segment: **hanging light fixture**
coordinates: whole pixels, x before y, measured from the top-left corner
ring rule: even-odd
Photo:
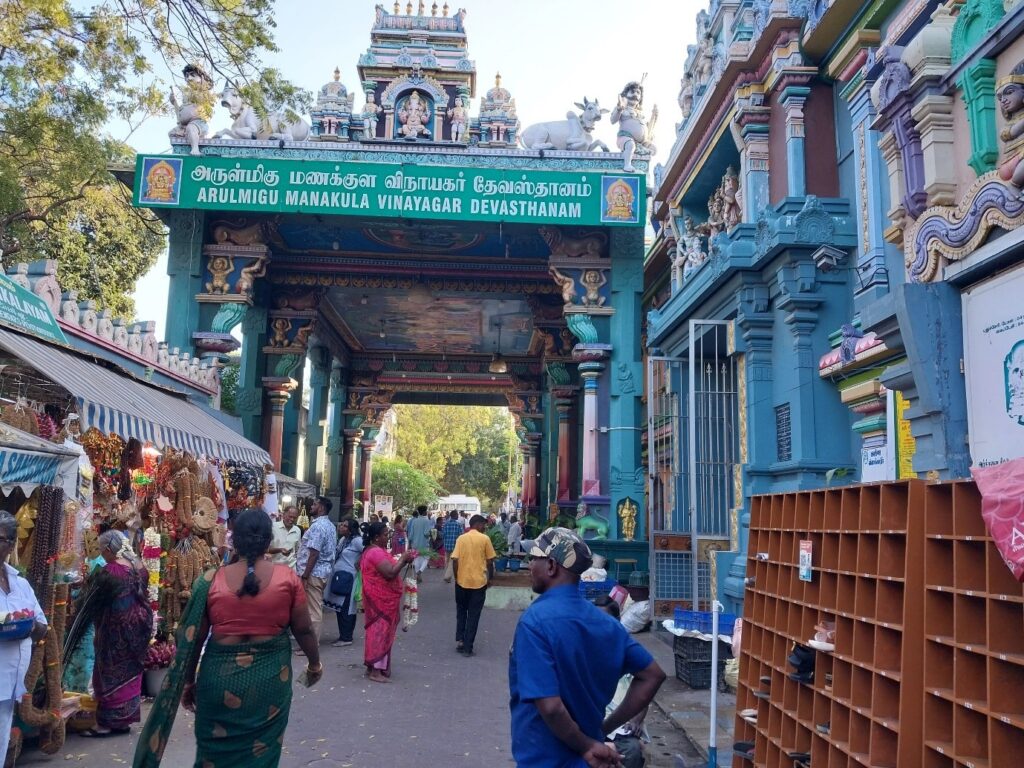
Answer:
[[[498,340],[493,355],[488,367],[488,371],[493,374],[503,374],[508,372],[508,365],[506,360],[500,355],[501,337],[501,332],[502,324],[499,320],[496,324],[498,331]]]

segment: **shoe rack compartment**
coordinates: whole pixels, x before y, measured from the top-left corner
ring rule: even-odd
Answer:
[[[988,537],[980,512],[980,498],[972,482],[929,484],[911,481],[752,498],[748,575],[756,579],[748,591],[737,708],[757,708],[757,725],[737,720],[737,739],[755,741],[754,765],[781,768],[794,765],[787,752],[810,751],[812,765],[840,768],[913,768],[1020,768],[1024,757],[1024,587],[1014,579]],[[814,684],[804,685],[788,679],[788,656],[794,642],[805,644],[820,621],[836,622],[835,653],[817,652]],[[813,581],[798,581],[799,540],[813,543]],[[763,674],[771,677],[770,700],[753,698]],[[755,552],[767,552],[770,562],[756,562]],[[736,758],[734,767],[751,764]]]

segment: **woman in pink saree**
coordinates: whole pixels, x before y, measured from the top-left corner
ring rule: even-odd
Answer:
[[[389,682],[391,671],[391,651],[400,621],[403,590],[403,583],[400,574],[403,567],[415,558],[414,550],[405,551],[397,560],[391,557],[386,550],[389,532],[386,523],[376,522],[364,526],[364,550],[360,563],[362,578],[362,595],[365,619],[364,661],[369,679],[375,682]]]

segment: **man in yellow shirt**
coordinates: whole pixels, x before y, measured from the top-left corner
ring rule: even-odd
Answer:
[[[457,609],[456,650],[467,657],[474,655],[474,644],[480,616],[484,605],[487,587],[494,574],[495,551],[490,540],[483,532],[486,525],[486,518],[481,515],[474,515],[470,522],[470,529],[457,539],[451,558],[456,584],[455,588]]]

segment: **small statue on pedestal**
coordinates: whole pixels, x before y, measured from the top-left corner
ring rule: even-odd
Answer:
[[[398,114],[402,126],[399,133],[408,140],[415,140],[422,134],[427,138],[431,138],[431,132],[426,127],[431,117],[429,106],[421,98],[419,92],[414,90],[406,100]]]
[[[176,112],[178,125],[168,133],[172,138],[185,137],[189,142],[191,155],[200,156],[199,141],[207,137],[208,123],[212,116],[214,107],[214,96],[211,91],[214,82],[199,65],[189,64],[183,70],[185,85],[180,94],[173,87],[170,92],[170,101]]]
[[[449,119],[451,127],[451,141],[460,143],[463,142],[466,132],[468,117],[467,103],[465,103],[462,97],[456,95],[453,107],[447,110],[447,116]]]
[[[658,113],[656,105],[652,111],[650,122],[643,115],[643,86],[638,82],[634,81],[626,84],[619,96],[618,102],[611,112],[610,119],[613,124],[618,124],[617,144],[623,155],[623,171],[629,173],[636,172],[632,162],[638,148],[652,155],[657,151],[651,140]]]
[[[381,107],[375,101],[374,92],[370,91],[366,95],[366,103],[362,111],[363,125],[363,139],[370,139],[376,138],[377,134],[377,129]]]

